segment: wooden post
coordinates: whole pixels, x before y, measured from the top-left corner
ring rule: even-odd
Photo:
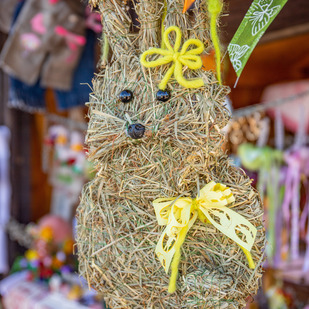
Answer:
[[[31,194],[30,181],[31,181],[30,164],[30,144],[31,138],[30,134],[31,130],[32,115],[16,110],[7,108],[9,85],[9,77],[0,70],[0,125],[5,125],[11,130],[11,164],[10,168],[11,174],[12,197],[11,202],[11,216],[19,222],[24,223],[28,223],[31,217],[30,208],[31,202],[30,198]],[[15,242],[9,241],[9,255],[10,263],[12,263],[16,257],[22,253],[23,249]],[[6,39],[6,35],[0,32],[0,51]]]

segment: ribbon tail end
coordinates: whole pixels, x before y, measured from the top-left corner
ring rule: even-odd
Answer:
[[[255,269],[256,266],[254,262],[251,254],[250,251],[249,251],[246,249],[240,246],[240,247],[244,253],[247,259],[248,263],[250,269]]]
[[[168,293],[171,294],[173,294],[176,290],[176,281],[170,281],[168,289]]]

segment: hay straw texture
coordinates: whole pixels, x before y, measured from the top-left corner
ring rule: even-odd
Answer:
[[[77,242],[80,274],[86,278],[90,286],[102,293],[109,308],[148,308],[160,309],[179,308],[244,308],[247,297],[256,293],[262,274],[261,264],[265,239],[262,217],[263,212],[259,194],[250,186],[250,181],[243,171],[231,165],[222,149],[223,139],[220,131],[228,122],[230,115],[223,104],[229,88],[218,85],[213,72],[195,71],[184,68],[184,77],[189,78],[199,77],[204,79],[205,86],[194,90],[184,89],[172,78],[167,86],[171,93],[171,99],[165,103],[156,101],[157,86],[168,69],[169,64],[149,70],[141,66],[139,59],[141,52],[150,47],[159,47],[161,36],[161,20],[164,9],[164,0],[141,0],[135,7],[140,23],[140,31],[132,31],[131,20],[127,12],[127,6],[123,1],[113,0],[100,1],[93,0],[94,5],[96,1],[101,11],[104,31],[109,40],[113,55],[110,62],[94,81],[89,103],[89,126],[86,141],[89,148],[89,158],[97,167],[97,177],[84,187],[78,211]],[[155,248],[164,227],[158,225],[152,204],[157,197],[196,196],[197,190],[212,180],[223,183],[231,188],[236,200],[230,207],[250,221],[258,230],[256,240],[251,252],[257,267],[250,271],[245,257],[238,245],[210,225],[203,224],[198,219],[190,230],[183,246],[176,293],[169,295],[167,291],[169,278],[155,255]],[[206,4],[188,14],[182,14],[183,1],[168,0],[164,26],[176,25],[182,29],[184,39],[199,38],[208,46],[208,40]],[[126,135],[126,128],[131,123],[141,123],[147,128],[143,138],[134,140]],[[118,101],[118,93],[127,88],[133,92],[134,98],[129,104]]]

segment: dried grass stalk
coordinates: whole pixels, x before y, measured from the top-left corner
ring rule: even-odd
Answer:
[[[87,139],[89,158],[97,167],[97,177],[85,186],[78,211],[77,241],[81,275],[85,277],[92,287],[103,294],[110,308],[155,308],[243,308],[249,295],[255,294],[262,275],[261,264],[265,239],[262,217],[263,211],[258,193],[251,187],[250,180],[243,171],[231,165],[222,149],[223,137],[219,131],[227,124],[230,116],[224,105],[224,101],[229,89],[219,85],[211,72],[184,70],[186,78],[201,77],[205,82],[205,86],[195,90],[184,89],[172,79],[168,86],[173,97],[166,103],[156,101],[157,85],[169,67],[168,65],[149,70],[142,67],[139,62],[140,50],[133,46],[128,53],[118,52],[129,46],[117,39],[112,47],[114,54],[112,63],[94,80],[94,90],[88,103],[90,117]],[[177,292],[171,295],[167,294],[168,278],[155,255],[155,247],[164,227],[158,226],[151,202],[158,197],[185,195],[195,196],[199,188],[212,180],[225,184],[232,189],[236,201],[232,206],[234,210],[248,219],[259,231],[251,254],[257,266],[255,270],[249,270],[244,254],[236,244],[212,226],[197,221],[190,230],[183,246]],[[175,9],[167,14],[167,23],[173,19],[178,26],[190,25],[190,16],[179,15],[179,6],[182,1],[167,1],[169,7]],[[133,140],[126,136],[126,126],[131,123],[141,123],[147,128],[143,139]],[[133,41],[131,36],[125,39],[135,44],[135,40],[150,40],[159,46],[159,27],[155,36],[144,27]],[[151,11],[148,1],[140,1],[140,7],[149,10],[149,20],[156,20],[161,13],[161,0]],[[129,89],[135,94],[132,102],[124,104],[116,98],[123,89]],[[100,2],[101,8],[108,8],[116,19],[119,13],[114,7],[115,0]],[[194,36],[196,29],[188,27],[189,31],[184,31],[186,37]],[[104,29],[109,36],[113,36],[109,27]],[[117,23],[121,24],[121,16]]]

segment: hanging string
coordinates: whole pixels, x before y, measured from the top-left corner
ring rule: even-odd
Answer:
[[[275,143],[276,149],[283,151],[284,147],[284,126],[282,117],[281,112],[280,110],[276,110],[275,117]]]
[[[267,143],[269,137],[270,127],[270,122],[269,118],[264,118],[262,121],[262,126],[260,134],[257,141],[257,146],[261,148],[262,147],[264,147]]]
[[[222,84],[221,73],[221,53],[219,39],[217,31],[217,20],[222,10],[223,6],[223,4],[221,0],[208,0],[208,9],[210,16],[210,32],[212,41],[214,46],[216,58],[216,63],[217,77],[220,85]]]
[[[164,5],[162,18],[161,27],[161,48],[164,49],[165,49],[164,36],[165,29],[164,24],[165,19],[167,14],[167,4],[166,0],[164,0]]]
[[[295,139],[295,143],[294,148],[297,149],[298,149],[305,144],[306,138],[306,120],[305,116],[306,114],[306,110],[305,106],[299,106],[299,114],[298,129],[296,133]]]

